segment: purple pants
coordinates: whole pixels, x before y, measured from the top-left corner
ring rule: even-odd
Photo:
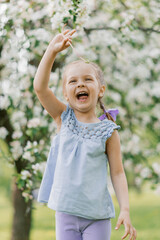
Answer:
[[[111,223],[110,219],[94,220],[92,220],[76,216],[61,212],[56,211],[55,215],[56,225],[56,240],[110,240],[111,230]]]

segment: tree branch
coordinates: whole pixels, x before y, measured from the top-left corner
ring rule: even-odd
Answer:
[[[84,30],[88,36],[88,33],[89,35],[91,31],[95,31],[96,29],[96,31],[103,30],[111,30],[117,32],[119,32],[121,29],[121,27],[120,27],[117,29],[111,27],[105,26],[107,27],[100,27],[86,28],[84,26]],[[138,29],[145,32],[154,32],[159,34],[160,32],[160,30],[157,30],[151,27],[152,28],[146,28],[142,26],[137,26],[137,30]]]
[[[143,31],[146,32],[151,32],[160,33],[160,30],[158,30],[151,28],[146,28],[139,26],[138,29]]]
[[[129,7],[121,0],[118,1],[121,3],[121,6],[122,4],[125,9],[129,9]]]
[[[84,26],[84,32],[85,30],[86,34],[90,34],[91,31],[100,30],[111,30],[117,32],[120,30],[110,27],[106,27],[108,26],[104,27],[100,27],[86,28]]]

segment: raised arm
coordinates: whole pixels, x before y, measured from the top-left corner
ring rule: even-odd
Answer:
[[[55,36],[48,46],[41,60],[36,73],[33,84],[34,89],[38,98],[43,106],[51,116],[53,118],[57,121],[63,111],[66,110],[66,105],[57,99],[56,97],[48,86],[48,84],[52,67],[53,64],[55,60],[57,53],[64,50],[65,49],[71,45],[68,43],[72,41],[71,37],[76,30],[75,29],[70,32],[67,30]]]

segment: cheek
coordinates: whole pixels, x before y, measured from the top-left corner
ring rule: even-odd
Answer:
[[[63,93],[64,91],[65,96],[72,97],[72,96],[74,93],[74,87],[72,86],[67,86],[66,88],[65,86]]]
[[[100,89],[99,88],[98,83],[97,85],[91,86],[90,85],[90,90],[92,94],[96,96],[97,95],[98,95]]]

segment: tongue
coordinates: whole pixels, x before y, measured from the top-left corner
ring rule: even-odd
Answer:
[[[80,95],[79,100],[83,100],[82,101],[87,99],[88,96],[81,96]]]

